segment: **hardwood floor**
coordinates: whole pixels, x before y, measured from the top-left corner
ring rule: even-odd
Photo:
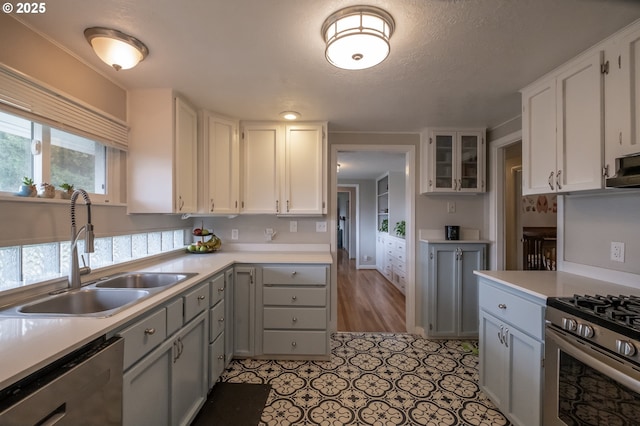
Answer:
[[[405,313],[405,296],[375,269],[365,269],[355,270],[355,260],[349,260],[346,250],[338,250],[338,331],[351,332],[406,332]]]

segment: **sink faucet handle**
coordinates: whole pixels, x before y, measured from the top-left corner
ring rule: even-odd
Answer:
[[[80,258],[82,259],[83,267],[79,268],[79,275],[87,275],[91,273],[91,269],[88,265],[87,267],[85,260],[84,255],[81,255]]]
[[[94,238],[93,225],[89,222],[85,227],[85,247],[84,249],[85,253],[92,253],[95,251],[94,244]]]

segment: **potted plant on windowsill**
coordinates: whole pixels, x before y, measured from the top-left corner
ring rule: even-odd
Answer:
[[[74,189],[74,185],[66,183],[62,183],[62,184],[58,186],[61,188],[60,194],[62,199],[70,199],[70,198],[73,193]]]
[[[16,195],[27,197],[34,197],[37,193],[36,185],[34,184],[33,179],[25,176],[22,181],[22,185],[20,186],[19,190]]]

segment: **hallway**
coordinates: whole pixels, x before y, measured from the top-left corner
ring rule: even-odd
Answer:
[[[365,269],[355,270],[355,260],[349,260],[346,250],[338,250],[338,332],[389,332],[402,333],[406,332],[405,313],[405,296],[387,280],[376,269]]]

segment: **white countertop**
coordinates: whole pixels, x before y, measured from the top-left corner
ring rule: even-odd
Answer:
[[[488,240],[453,240],[437,239],[433,239],[429,238],[431,239],[420,239],[419,241],[423,243],[440,244],[474,244],[472,243],[481,244],[488,244],[491,242]]]
[[[317,251],[246,251],[220,252],[198,255],[184,254],[138,268],[129,268],[130,271],[165,272],[184,272],[199,274],[152,296],[119,313],[107,318],[75,317],[54,318],[32,317],[0,317],[0,390],[10,385],[89,342],[126,323],[145,311],[158,306],[192,286],[236,263],[249,263],[254,264],[269,263],[332,264],[332,258],[327,245],[327,250]],[[270,250],[278,250],[277,246],[273,245]]]
[[[473,271],[477,275],[492,280],[521,291],[539,299],[545,304],[548,297],[565,297],[577,294],[604,294],[627,295],[640,295],[640,289],[628,287],[565,272],[547,271]]]

